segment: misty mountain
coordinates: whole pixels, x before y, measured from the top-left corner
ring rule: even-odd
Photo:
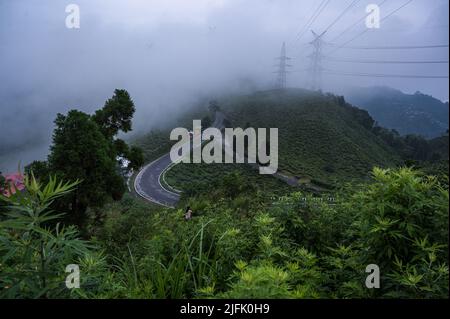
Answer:
[[[373,118],[378,122],[378,125],[398,131],[401,135],[415,134],[430,138],[439,137],[448,130],[449,124],[449,105],[431,96],[417,92],[414,94],[407,94],[395,89],[387,87],[369,87],[367,88],[353,88],[345,93],[345,97],[350,103],[368,111]]]

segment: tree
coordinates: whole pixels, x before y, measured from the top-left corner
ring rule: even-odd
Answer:
[[[118,174],[116,156],[113,146],[110,142],[102,133],[99,126],[95,123],[89,115],[79,111],[73,110],[66,116],[58,114],[55,122],[56,126],[53,136],[53,143],[48,160],[49,170],[65,180],[81,180],[82,182],[79,188],[69,196],[69,200],[63,200],[64,209],[70,211],[69,221],[78,225],[82,225],[87,207],[101,207],[109,197],[119,198],[119,192],[125,192],[124,182]]]
[[[139,147],[132,146],[129,151],[127,157],[128,160],[130,160],[130,165],[128,166],[135,170],[140,168],[144,163],[144,157],[142,149],[138,148]]]
[[[32,163],[25,167],[25,174],[31,174],[32,171],[35,177],[41,181],[45,181],[48,180],[50,172],[49,171],[48,162],[44,161],[33,161]]]
[[[72,110],[66,115],[58,114],[55,123],[56,127],[53,134],[53,142],[47,164],[43,162],[34,162],[28,169],[38,172],[38,178],[48,178],[49,171],[66,180],[81,180],[82,182],[79,188],[64,200],[58,201],[57,205],[59,209],[70,212],[67,221],[81,226],[85,220],[87,207],[97,208],[104,205],[108,199],[120,200],[126,191],[125,181],[121,175],[117,157],[124,157],[130,160],[131,167],[136,168],[142,166],[144,161],[142,151],[136,147],[131,148],[122,140],[115,137],[121,132],[129,132],[132,128],[131,120],[135,111],[134,103],[126,90],[116,89],[113,96],[105,102],[105,106],[92,116],[76,110]]]
[[[106,137],[111,138],[117,135],[120,130],[125,133],[131,131],[132,127],[132,118],[135,111],[135,106],[128,92],[125,90],[116,89],[112,98],[108,99],[102,109],[95,112],[93,119],[100,127],[102,132]]]
[[[134,103],[126,90],[116,89],[113,96],[106,101],[104,107],[100,110],[96,111],[92,118],[97,124],[106,138],[111,140],[117,156],[123,157],[129,160],[131,168],[136,169],[142,166],[144,162],[144,159],[142,150],[136,147],[129,148],[125,141],[114,137],[118,135],[119,131],[126,133],[132,130],[132,120],[135,110]]]
[[[405,153],[408,159],[412,159],[416,160],[423,161],[427,160],[430,155],[431,149],[429,142],[424,138],[420,136],[414,135],[407,135],[404,139],[405,145],[406,143],[406,148]]]
[[[114,147],[116,152],[118,156],[128,159],[130,163],[127,168],[138,169],[144,164],[144,157],[143,152],[141,148],[135,146],[129,147],[124,141],[120,139],[116,139],[115,141],[114,139]]]
[[[129,148],[125,141],[124,141],[121,139],[117,139],[113,142],[115,150],[115,151],[118,156],[126,157],[129,151]]]
[[[97,208],[103,206],[108,199],[120,200],[126,191],[126,185],[119,168],[118,157],[130,158],[132,168],[137,168],[143,165],[144,160],[142,150],[136,147],[131,148],[122,140],[116,138],[120,131],[125,133],[131,131],[132,127],[131,122],[135,109],[134,104],[126,90],[116,89],[113,96],[105,102],[105,106],[92,116],[76,110],[72,110],[66,115],[58,114],[56,118],[52,144],[47,162],[35,161],[25,169],[27,173],[34,172],[40,181],[47,180],[52,173],[65,180],[82,180],[80,187],[66,198],[58,200],[54,205],[60,210],[70,213],[65,221],[81,226],[85,220],[87,207]]]

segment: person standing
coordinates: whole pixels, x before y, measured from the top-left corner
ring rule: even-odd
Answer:
[[[184,216],[186,221],[190,220],[191,218],[192,220],[192,213],[193,213],[190,207],[188,206],[187,208]]]

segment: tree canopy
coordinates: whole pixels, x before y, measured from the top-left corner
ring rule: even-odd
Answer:
[[[26,170],[35,172],[38,177],[47,179],[50,172],[65,180],[80,180],[81,184],[77,190],[63,200],[58,201],[59,208],[64,211],[69,211],[68,220],[72,223],[81,225],[86,217],[86,211],[88,207],[102,207],[109,199],[120,200],[127,189],[118,162],[118,157],[124,157],[130,160],[129,168],[138,169],[144,162],[141,149],[134,147],[129,148],[125,141],[115,138],[119,132],[129,132],[132,128],[131,122],[135,109],[134,104],[126,90],[115,90],[113,97],[107,100],[104,107],[96,112],[93,116],[77,110],[71,110],[66,115],[58,114],[55,123],[54,135],[47,162],[34,162]]]
[[[132,120],[135,110],[134,102],[132,100],[129,94],[126,90],[122,90],[116,89],[113,96],[105,102],[104,108],[97,110],[93,116],[93,120],[98,124],[105,136],[111,138],[117,135],[121,131],[125,133],[132,130]]]

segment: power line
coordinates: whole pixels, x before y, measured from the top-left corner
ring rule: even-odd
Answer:
[[[348,49],[367,50],[393,50],[414,49],[422,49],[443,48],[448,48],[450,44],[437,44],[439,45],[434,45],[414,46],[371,46],[373,47],[365,46],[340,46],[340,48]],[[335,46],[336,46],[336,44],[328,43],[328,45]]]
[[[322,1],[319,5],[305,24],[300,30],[297,35],[299,41],[304,31],[306,29],[310,22],[316,14],[320,9],[325,2],[327,0],[322,0]]]
[[[322,73],[341,76],[382,78],[404,78],[427,79],[448,79],[449,75],[425,75],[403,74],[360,73],[354,73],[323,69],[321,65],[321,61],[324,57],[322,53],[322,49],[324,42],[321,37],[328,31],[353,7],[361,0],[353,0],[344,10],[325,30],[322,34],[318,35],[313,32],[315,40],[310,43],[314,46],[314,52],[310,57],[312,60],[311,68],[304,70],[297,70],[293,72],[300,72],[309,71],[313,89],[320,88],[321,76]],[[419,45],[401,46],[350,46],[348,45],[371,29],[367,28],[349,40],[340,45],[330,43],[329,45],[336,46],[332,53],[342,48],[350,49],[369,50],[400,50],[423,49],[448,48],[448,44]],[[352,63],[383,64],[448,64],[449,61],[440,60],[434,61],[422,61],[368,60],[336,59],[327,57],[327,60],[335,62]],[[322,1],[319,6],[305,25],[299,35],[300,40],[310,27],[317,19],[329,3],[329,1]],[[380,22],[384,22],[409,4],[414,0],[408,0],[380,20]],[[370,12],[355,23],[351,25],[334,38],[333,42],[369,16],[373,12]],[[382,0],[378,6],[383,6],[388,0]]]
[[[392,12],[380,20],[380,22],[382,22],[390,17],[405,7],[410,4],[413,0],[409,0],[398,8],[396,9]]]
[[[321,14],[328,5],[329,4],[331,0],[323,0],[321,4],[319,6],[316,11],[305,26],[302,31],[299,35],[297,40],[300,40],[303,36],[313,24],[316,20]]]
[[[330,54],[335,52],[340,49],[346,46],[358,38],[363,35],[371,29],[367,28],[361,32],[351,39],[343,44],[337,47],[337,48],[330,52]],[[383,22],[402,9],[406,6],[410,4],[413,0],[409,0],[396,9],[380,20],[380,23]]]
[[[330,70],[325,70],[325,72],[324,73],[332,75],[348,76],[357,77],[364,77],[385,78],[411,78],[432,79],[447,79],[449,78],[448,74],[447,76],[440,75],[436,76],[430,75],[414,75],[392,74],[381,74],[359,73],[353,73],[341,72]]]
[[[358,20],[353,24],[351,25],[342,32],[331,41],[331,42],[335,42],[338,39],[343,35],[352,29],[367,18],[369,16],[373,13],[371,11],[364,16]],[[384,0],[377,6],[379,7],[383,6],[387,1],[388,0]]]
[[[347,6],[341,14],[324,30],[327,31],[328,31],[352,8],[359,2],[362,0],[354,0],[349,4],[351,5]]]
[[[357,77],[364,77],[387,78],[412,78],[435,79],[447,79],[450,77],[447,75],[436,75],[438,76],[430,75],[413,75],[391,74],[382,74],[360,73],[352,73],[336,71],[333,70],[323,69],[323,74],[336,75],[348,76]],[[309,69],[301,69],[299,70],[294,70],[293,72],[299,73],[308,72],[311,70]]]
[[[298,32],[295,36],[294,34],[294,40],[300,40],[305,32],[309,24],[325,2],[327,0],[322,0],[322,1],[316,9],[314,10],[312,14],[307,21]],[[290,40],[289,39],[288,44],[292,41]],[[303,45],[305,45],[304,43]]]
[[[334,62],[352,63],[371,64],[447,64],[450,62],[448,61],[443,61],[445,60],[439,61],[399,61],[379,60],[360,60],[342,59],[326,58],[326,60]]]
[[[287,41],[286,40],[287,45],[289,45],[296,40],[297,37],[302,33],[306,26],[318,10],[321,6],[325,0],[322,0],[322,3],[320,3],[319,2],[319,6],[313,11],[312,15],[308,18],[307,22],[303,25],[300,27],[298,32],[294,31],[289,37]],[[306,17],[305,18],[306,20]]]
[[[303,69],[295,70],[291,71],[291,73],[299,73],[308,72],[312,69],[308,68]]]

